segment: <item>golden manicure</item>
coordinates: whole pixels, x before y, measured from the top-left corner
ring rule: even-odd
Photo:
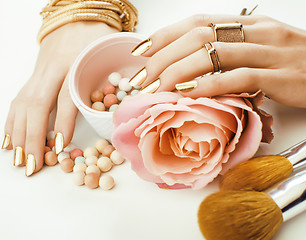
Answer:
[[[6,134],[4,140],[3,139],[2,149],[6,149],[9,145],[10,143],[10,135],[8,134]]]
[[[175,87],[178,91],[184,92],[188,92],[196,88],[198,84],[196,80],[192,80],[192,81],[176,84]]]
[[[55,150],[56,154],[58,154],[63,151],[64,145],[64,141],[63,134],[59,132],[55,135]]]
[[[140,90],[140,92],[141,94],[146,93],[154,93],[159,87],[161,83],[160,79],[158,77],[157,79],[147,85]]]
[[[14,164],[16,166],[21,166],[19,165],[23,164],[25,156],[24,158],[24,152],[23,148],[19,147],[16,147],[15,149]]]
[[[26,161],[26,167],[25,172],[26,176],[30,176],[34,173],[36,164],[36,162],[35,158],[33,154],[28,154]]]
[[[143,54],[151,48],[152,44],[152,40],[151,39],[147,39],[145,40],[140,43],[132,50],[131,54],[134,56],[139,56]]]
[[[132,87],[136,87],[139,86],[146,80],[147,76],[147,72],[145,67],[144,67],[139,71],[131,78],[129,82]]]

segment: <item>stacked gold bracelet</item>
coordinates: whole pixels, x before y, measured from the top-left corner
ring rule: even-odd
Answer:
[[[115,28],[119,31],[133,31],[138,19],[138,13],[136,8],[127,0],[98,0],[94,1],[86,0],[50,0],[46,7],[42,10],[41,14],[43,18],[43,23],[40,29],[37,37],[39,43],[50,33],[60,27],[68,23],[80,21],[98,21],[103,22]]]

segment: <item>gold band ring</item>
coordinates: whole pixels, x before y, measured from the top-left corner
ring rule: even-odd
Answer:
[[[214,46],[211,42],[207,42],[209,43],[204,44],[204,46],[206,49],[211,63],[212,71],[211,71],[212,73],[219,72],[221,70],[220,63],[218,55]]]
[[[244,42],[245,40],[243,26],[241,23],[232,23],[216,24],[210,23],[208,26],[212,28],[214,32],[215,40],[215,41],[220,42]]]

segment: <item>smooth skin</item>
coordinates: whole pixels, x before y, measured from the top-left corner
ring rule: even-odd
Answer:
[[[60,132],[64,135],[64,146],[68,145],[72,139],[75,126],[75,121],[77,114],[77,109],[73,103],[69,93],[68,82],[66,76],[72,64],[79,53],[91,42],[102,36],[116,32],[116,30],[101,22],[76,22],[65,25],[51,33],[42,41],[36,65],[33,74],[12,102],[10,108],[5,127],[5,133],[11,135],[11,143],[7,149],[14,149],[19,146],[25,150],[25,159],[28,154],[34,154],[36,161],[35,173],[42,168],[44,161],[44,149],[50,113],[57,103],[57,111],[54,129],[55,133]]]
[[[190,92],[181,93],[187,97],[208,97],[222,94],[246,92],[254,92],[260,89],[270,98],[282,104],[297,107],[306,107],[306,31],[293,27],[264,16],[241,16],[219,15],[196,15],[170,26],[164,28],[151,35],[152,47],[142,55],[150,57],[145,67],[147,71],[147,79],[141,84],[142,88],[159,77],[162,83],[156,92],[175,90],[175,84],[190,81],[198,77],[198,86]],[[245,43],[236,43],[214,42],[214,34],[212,29],[208,27],[208,23],[232,23],[237,21],[244,25]],[[207,52],[202,46],[208,42],[213,42],[221,64],[221,69],[225,73],[203,76],[211,71],[211,64]]]

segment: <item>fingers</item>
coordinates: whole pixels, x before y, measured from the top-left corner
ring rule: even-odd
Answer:
[[[166,55],[149,62],[146,66],[147,72],[147,77],[141,86],[148,86],[158,75],[160,80],[160,85],[157,91],[172,91],[176,83],[188,81],[212,71],[212,67],[210,57],[206,49],[202,48],[201,49],[182,59],[169,66],[164,63],[168,61],[171,62],[171,60],[167,60],[161,59],[162,57],[167,58]],[[245,67],[252,68],[278,68],[279,66],[275,65],[275,59],[279,59],[283,50],[277,48],[247,43],[224,43],[218,42],[213,44],[218,56],[222,71],[227,71],[232,69]],[[175,55],[177,54],[175,52],[169,53],[168,56]]]
[[[176,85],[176,87],[180,92],[183,96],[195,98],[200,97],[216,96],[218,95],[231,93],[252,92],[256,91],[260,88],[261,82],[264,78],[271,77],[275,78],[275,70],[257,69],[243,68],[239,68],[223,73],[204,76],[192,81],[188,85],[188,82],[181,84]]]
[[[161,29],[153,34],[150,38],[152,46],[145,52],[143,52],[143,56],[151,56],[159,50],[163,48],[193,29],[199,27],[207,27],[211,23],[217,24],[218,23],[228,23],[239,22],[244,25],[254,24],[260,18],[253,16],[226,15],[212,15],[202,14],[200,15],[196,15]],[[208,27],[207,29],[210,30],[212,38],[214,36],[212,29]],[[138,53],[142,51],[136,52]]]
[[[5,129],[5,136],[3,140],[2,146],[2,150],[3,149],[11,150],[13,145],[12,144],[12,137],[14,122],[15,110],[12,106],[12,103],[9,111],[8,116],[6,121],[4,131]]]
[[[29,176],[38,171],[42,168],[44,161],[44,149],[48,124],[49,116],[49,109],[44,106],[46,105],[42,103],[38,103],[29,107],[27,113],[27,117],[28,125],[27,123],[26,148],[26,157],[27,155],[26,164],[26,176]]]
[[[260,89],[268,96],[272,99],[282,104],[299,107],[306,107],[305,101],[300,101],[300,96],[305,96],[306,92],[306,88],[300,86],[306,86],[306,79],[303,74],[295,73],[290,73],[286,70],[272,69],[260,69],[240,68],[223,73],[206,76],[181,84],[177,84],[176,88],[183,96],[192,98],[216,96],[226,94],[246,92],[255,92]]]
[[[56,134],[55,141],[55,150],[57,154],[63,150],[63,148],[67,146],[70,142],[73,136],[73,134],[75,126],[75,122],[78,111],[71,98],[69,92],[67,79],[66,79],[59,94],[58,101],[58,106],[54,130]]]
[[[16,107],[15,114],[13,130],[12,135],[12,140],[14,151],[14,165],[17,166],[23,166],[25,163],[25,153],[24,151],[25,147],[26,127],[27,122],[26,115],[26,109],[21,106],[23,105],[18,105],[20,106]]]

